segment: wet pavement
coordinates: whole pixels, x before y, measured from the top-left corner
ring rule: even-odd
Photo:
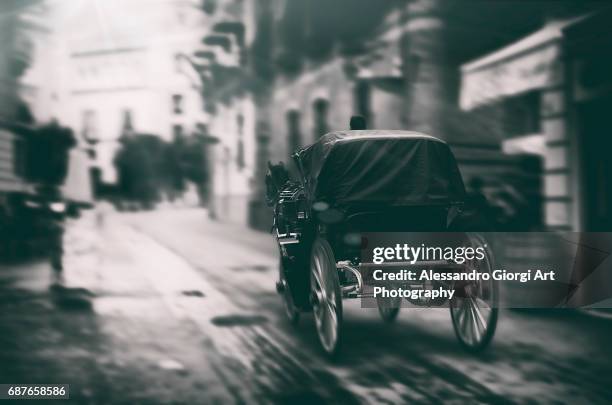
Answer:
[[[91,212],[69,226],[66,236],[65,270],[63,276],[54,275],[48,264],[40,261],[11,266],[0,265],[0,383],[70,383],[73,402],[86,403],[403,403],[608,403],[612,395],[610,384],[612,322],[570,311],[502,311],[492,348],[478,356],[465,353],[456,341],[447,309],[403,309],[397,324],[384,325],[375,309],[361,309],[357,300],[345,302],[344,348],[340,359],[333,364],[326,360],[318,346],[311,315],[305,315],[297,327],[288,325],[274,288],[278,261],[272,236],[234,226],[209,221],[204,210],[165,210],[147,213],[111,214],[100,224]]]

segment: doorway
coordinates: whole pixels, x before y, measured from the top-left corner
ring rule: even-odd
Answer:
[[[588,102],[580,106],[578,115],[579,129],[579,142],[581,142],[580,154],[582,170],[583,192],[582,199],[584,206],[585,231],[598,231],[603,232],[612,231],[612,103],[612,93]]]

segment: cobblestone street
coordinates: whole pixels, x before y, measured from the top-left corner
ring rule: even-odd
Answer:
[[[201,210],[167,210],[149,214],[111,214],[100,230],[91,214],[69,225],[64,275],[56,277],[45,261],[0,267],[0,365],[0,381],[19,383],[71,383],[71,399],[80,403],[229,403],[342,401],[347,403],[378,402],[510,402],[606,403],[611,393],[606,377],[609,373],[611,322],[570,311],[502,312],[494,345],[480,357],[466,354],[455,341],[447,309],[404,309],[397,324],[385,327],[374,309],[360,309],[358,301],[346,302],[345,345],[340,362],[329,364],[319,350],[311,316],[304,316],[298,328],[289,327],[274,289],[277,259],[271,236],[209,221]]]

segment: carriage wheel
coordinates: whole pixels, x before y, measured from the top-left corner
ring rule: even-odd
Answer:
[[[379,313],[384,322],[391,323],[395,321],[399,313],[400,309],[401,302],[401,298],[385,298],[377,297],[377,305]]]
[[[336,264],[332,250],[328,242],[318,237],[313,244],[311,259],[311,274],[310,278],[311,284],[313,313],[319,340],[323,348],[328,355],[333,356],[338,352],[340,346],[342,315],[342,298]]]
[[[281,257],[279,265],[279,282],[282,286],[281,297],[287,318],[292,325],[297,325],[299,321],[300,317],[300,311],[295,305],[293,297],[285,272],[283,261]]]
[[[477,352],[486,348],[490,342],[495,332],[497,322],[499,298],[498,293],[498,282],[491,278],[487,281],[471,282],[464,287],[465,293],[460,297],[455,296],[450,303],[451,316],[455,333],[461,345],[468,351]],[[485,258],[481,260],[476,260],[467,263],[469,269],[475,268],[482,273],[492,273],[493,259],[492,254],[487,247]],[[484,246],[484,239],[475,235],[469,235],[473,247]]]

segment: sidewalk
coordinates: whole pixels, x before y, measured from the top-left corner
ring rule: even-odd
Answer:
[[[103,226],[87,216],[68,225],[64,277],[55,279],[48,263],[41,261],[0,268],[0,383],[70,383],[70,395],[74,403],[268,403],[272,401],[291,403],[308,398],[313,402],[345,400],[356,402],[396,402],[444,401],[451,393],[467,402],[488,402],[504,399],[525,404],[534,398],[542,402],[562,402],[571,397],[575,402],[607,403],[611,323],[563,312],[534,315],[503,311],[492,349],[478,357],[464,353],[456,342],[447,310],[419,309],[403,311],[395,326],[385,328],[376,310],[363,310],[357,301],[344,301],[345,344],[341,362],[331,365],[321,356],[311,316],[306,315],[296,328],[288,324],[274,287],[279,265],[272,236],[210,221],[202,212],[175,211],[109,215]]]
[[[187,231],[194,228],[200,229],[205,229],[207,233],[225,235],[230,235],[235,244],[241,246],[246,246],[259,251],[264,254],[276,257],[278,253],[278,248],[271,232],[264,232],[252,229],[242,225],[214,220],[209,218],[207,210],[200,208],[187,208],[178,210],[161,210],[155,211],[156,222],[160,224],[177,223],[181,223]],[[127,218],[131,217],[137,219],[147,213],[123,213],[122,215]],[[156,224],[150,224],[152,228]]]
[[[23,271],[7,269],[0,285],[0,328],[3,332],[0,344],[0,383],[70,383],[71,397],[82,403],[267,403],[273,395],[280,398],[298,393],[315,391],[330,399],[338,389],[340,381],[313,353],[318,353],[311,324],[302,325],[307,337],[294,336],[295,330],[285,322],[274,288],[277,258],[265,250],[272,240],[267,236],[203,221],[186,232],[182,221],[194,224],[194,213],[175,222],[156,213],[150,217],[166,224],[158,223],[154,233],[141,232],[125,215],[109,216],[103,229],[97,229],[94,221],[81,220],[71,225],[66,235],[65,271],[61,280],[53,280],[47,263],[25,266]],[[188,248],[188,252],[177,252],[176,246],[157,240],[162,236]],[[221,235],[243,238],[247,246],[239,248]],[[138,218],[142,227],[153,222],[145,215]]]
[[[198,303],[197,297],[180,294],[182,290],[203,290],[211,304],[214,292],[193,275],[174,255],[155,246],[144,247],[133,244],[151,243],[111,224],[104,230],[96,229],[94,219],[86,217],[69,224],[65,238],[65,268],[61,277],[54,276],[50,266],[44,261],[0,268],[0,383],[70,383],[70,397],[80,403],[138,403],[146,400],[165,403],[174,401],[198,403],[205,397],[215,403],[231,396],[211,369],[211,363],[221,363],[217,353],[202,350],[203,338],[200,328],[188,316]],[[171,265],[175,278],[162,277],[159,271]],[[216,305],[231,310],[230,304]],[[188,273],[177,277],[180,270]]]

